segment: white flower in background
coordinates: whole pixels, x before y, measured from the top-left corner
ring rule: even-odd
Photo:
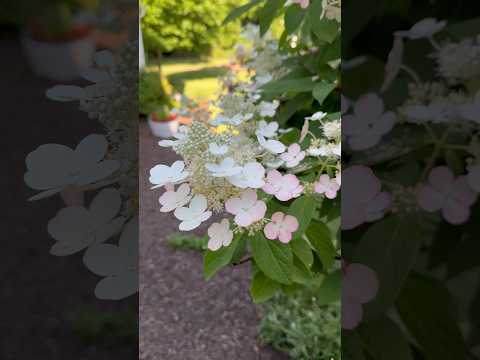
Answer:
[[[220,164],[208,163],[205,166],[210,172],[213,177],[228,177],[236,175],[242,171],[242,167],[237,165],[236,164],[233,158],[228,157],[222,160]]]
[[[324,134],[328,139],[332,140],[336,139],[340,139],[341,135],[341,124],[339,120],[333,120],[335,121],[326,122],[322,125],[322,129]]]
[[[100,244],[96,244],[88,249],[85,253],[83,261],[87,268],[94,273],[105,278],[99,281],[95,289],[95,294],[99,299],[108,300],[119,300],[134,294],[138,291],[138,255],[139,243],[138,218],[133,218],[125,227],[120,237],[118,246],[113,244],[106,243]]]
[[[478,91],[472,101],[466,104],[460,106],[459,111],[461,116],[466,120],[475,121],[473,122],[480,123],[480,91]]]
[[[173,135],[176,140],[162,140],[158,142],[158,145],[162,147],[174,147],[179,145],[183,143],[187,136],[188,130],[189,129],[185,126],[180,126],[177,132]]]
[[[27,185],[33,189],[43,191],[29,200],[36,200],[50,196],[59,193],[66,187],[72,185],[79,187],[95,183],[110,176],[120,168],[120,162],[115,160],[104,160],[107,153],[108,143],[105,137],[101,135],[89,135],[81,141],[74,150],[66,146],[58,144],[46,144],[40,146],[26,157],[27,172],[24,176],[24,180]]]
[[[217,126],[220,125],[229,125],[236,126],[240,125],[244,122],[253,118],[253,114],[249,113],[247,114],[237,114],[232,117],[228,117],[224,115],[221,114],[216,117],[212,122],[212,124]]]
[[[277,136],[277,132],[279,128],[279,126],[278,122],[271,122],[267,123],[266,121],[262,120],[258,123],[258,127],[256,133],[257,134],[266,138],[271,138]]]
[[[319,181],[315,183],[315,191],[320,194],[324,194],[328,199],[335,199],[340,188],[340,184],[338,182],[336,178],[331,178],[326,174],[324,174],[320,176]]]
[[[438,123],[445,123],[452,120],[456,118],[456,113],[453,109],[455,108],[451,104],[443,100],[439,100],[431,103],[427,105],[407,105],[401,110],[408,122],[413,123],[420,124],[425,122]]]
[[[264,178],[265,176],[265,169],[260,163],[256,162],[251,162],[244,165],[241,172],[233,176],[227,178],[229,182],[233,185],[243,189],[250,188],[257,189],[263,187],[265,184]]]
[[[467,180],[471,188],[477,192],[480,193],[480,164],[476,164],[474,165],[470,165],[468,168]]]
[[[208,204],[207,203],[207,199],[202,195],[195,195],[190,204],[189,207],[181,207],[176,209],[174,213],[176,218],[182,221],[179,226],[180,231],[189,231],[194,229],[198,227],[203,222],[207,220],[211,217],[212,213],[211,211],[207,211]]]
[[[327,143],[317,146],[312,146],[307,149],[307,153],[309,156],[320,157],[341,157],[341,143]]]
[[[384,112],[384,105],[382,99],[376,94],[370,93],[360,97],[356,102],[354,106],[354,115],[345,115],[342,121],[342,133],[346,138],[347,142],[353,150],[365,150],[376,145],[381,140],[382,136],[389,132],[393,128],[395,121],[395,115],[392,111]]]
[[[209,239],[207,247],[210,251],[215,251],[219,250],[222,246],[226,247],[230,245],[233,239],[233,233],[230,229],[230,223],[228,219],[224,219],[219,223],[214,223],[209,227],[208,231]]]
[[[182,207],[189,203],[192,197],[190,194],[190,186],[187,184],[182,184],[177,190],[171,189],[167,190],[159,199],[159,202],[162,206],[160,210],[162,212],[169,212],[174,210],[177,208]]]
[[[184,180],[188,177],[189,173],[185,169],[185,165],[183,161],[175,161],[170,167],[166,165],[161,164],[156,166],[150,170],[150,182],[155,185],[151,188],[153,189],[158,188],[170,183],[172,184],[176,184]]]
[[[228,151],[228,146],[226,145],[219,145],[216,143],[210,143],[209,146],[209,152],[214,155],[218,156],[226,154]]]
[[[343,95],[341,95],[341,114],[343,114],[347,113],[351,105],[351,101],[346,97]]]
[[[264,139],[266,138],[261,135],[257,134],[257,138],[259,143],[262,147],[268,151],[273,154],[280,154],[286,151],[286,147],[284,144],[277,140],[269,139],[270,140]]]
[[[429,175],[427,184],[421,184],[417,186],[416,193],[419,206],[423,209],[430,212],[435,212],[441,210],[442,214],[446,221],[452,224],[460,224],[466,222],[470,215],[470,208],[476,200],[477,195],[469,185],[466,176],[460,176],[456,178],[451,170],[445,166],[433,168]]]
[[[271,81],[272,81],[273,77],[271,74],[263,74],[265,75],[256,76],[255,79],[256,87],[260,87],[266,84]]]
[[[275,116],[277,108],[278,108],[280,104],[278,100],[276,100],[272,102],[268,102],[262,101],[259,106],[259,111],[261,116],[264,117],[271,117]]]
[[[372,222],[381,219],[389,209],[392,202],[391,195],[386,192],[381,192],[381,183],[370,168],[360,165],[356,165],[343,170],[344,178],[342,185],[342,193],[341,206],[342,210],[341,223],[342,230],[350,230],[366,222]]]
[[[299,6],[303,9],[309,8],[308,7],[310,3],[310,0],[287,0],[287,1],[284,6],[289,6],[293,4],[296,4],[301,5]]]
[[[246,190],[241,196],[240,198],[232,198],[226,201],[225,206],[228,213],[235,215],[234,221],[237,225],[241,227],[245,227],[249,226],[254,223],[260,221],[265,215],[267,207],[264,201],[258,200],[256,190]]]
[[[424,38],[429,38],[441,31],[446,27],[447,23],[446,21],[439,21],[434,18],[426,18],[413,25],[411,29],[407,31],[398,31],[394,34],[401,36],[414,40]]]
[[[286,163],[287,168],[292,168],[300,164],[301,161],[305,158],[306,154],[303,150],[302,152],[300,145],[295,143],[289,146],[288,151],[284,153],[280,156],[282,160]]]
[[[305,118],[305,119],[313,121],[317,121],[322,120],[326,115],[327,117],[327,113],[320,111],[315,113],[312,116],[308,117]]]
[[[104,242],[114,235],[119,232],[125,220],[123,217],[116,217],[120,210],[121,206],[121,197],[118,191],[113,188],[108,188],[101,191],[92,201],[88,209],[80,206],[72,206],[61,209],[53,219],[48,222],[48,232],[57,242],[50,250],[51,254],[58,256],[64,256],[73,254],[82,250],[90,246],[95,243],[100,243]]]

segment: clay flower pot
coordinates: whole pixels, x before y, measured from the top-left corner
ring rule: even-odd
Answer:
[[[160,119],[156,113],[152,113],[148,118],[148,123],[152,133],[158,137],[165,138],[169,138],[174,137],[178,130],[179,124],[178,116],[175,114],[169,114],[165,119]]]

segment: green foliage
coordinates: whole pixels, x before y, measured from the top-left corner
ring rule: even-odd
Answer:
[[[261,340],[277,349],[288,353],[292,360],[321,360],[340,359],[340,306],[338,302],[327,305],[320,305],[317,298],[304,289],[289,296],[280,293],[265,305],[266,312],[261,322],[259,334]]]
[[[139,86],[139,110],[141,114],[147,115],[157,110],[160,106],[165,105],[169,106],[170,102],[169,98],[163,88],[159,74],[156,72],[145,72],[140,75]]]
[[[236,235],[231,244],[227,247],[223,247],[217,251],[213,251],[207,250],[204,255],[204,276],[207,281],[218,272],[222,268],[238,258],[236,255],[237,248],[243,248],[243,244],[242,244],[244,240],[242,235]]]
[[[181,250],[198,250],[198,251],[206,249],[206,243],[207,237],[200,237],[193,235],[181,233],[173,233],[168,236],[167,241],[168,245],[176,249]]]
[[[238,39],[241,24],[232,22],[222,27],[222,22],[235,5],[240,3],[234,0],[221,0],[217,1],[203,0],[142,0],[146,6],[146,14],[142,20],[142,27],[146,50],[150,52],[163,52],[168,53],[176,51],[181,52],[189,52],[199,54],[206,54],[215,46],[226,48],[232,47]]]
[[[101,346],[107,348],[115,348],[123,346],[133,346],[138,343],[138,315],[136,311],[132,311],[120,313],[116,312],[107,312],[98,310],[88,307],[82,307],[68,314],[67,319],[75,335],[79,337],[85,344],[90,345]]]

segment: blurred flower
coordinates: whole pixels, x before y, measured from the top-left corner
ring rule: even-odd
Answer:
[[[289,6],[293,4],[299,4],[301,8],[305,9],[308,8],[309,4],[310,4],[310,0],[287,0],[287,1],[284,6]]]
[[[266,138],[269,138],[277,136],[277,133],[279,126],[278,122],[271,122],[267,123],[266,121],[262,120],[258,123],[258,128],[256,132],[256,134],[257,134]]]
[[[429,175],[427,184],[419,184],[416,190],[417,200],[420,207],[426,211],[433,212],[441,210],[442,214],[446,221],[452,224],[460,224],[466,222],[470,215],[470,208],[476,200],[477,195],[469,185],[466,176],[460,176],[456,178],[451,170],[445,166],[441,166],[432,169]]]
[[[378,292],[379,285],[377,276],[375,272],[365,265],[356,263],[350,264],[342,263],[342,297],[341,301],[342,313],[342,328],[344,329],[351,330],[357,327],[360,323],[363,317],[363,305],[369,302],[375,298]]]
[[[230,224],[228,219],[224,219],[219,223],[214,223],[210,226],[208,230],[209,240],[207,245],[209,250],[214,251],[218,250],[223,246],[229,246],[233,239],[233,233],[230,229]]]
[[[301,150],[300,145],[295,143],[289,146],[288,151],[284,153],[280,156],[283,161],[285,161],[287,167],[290,168],[294,167],[300,164],[300,162],[304,159],[306,155],[304,151]]]
[[[312,121],[316,121],[321,120],[327,115],[327,113],[321,111],[314,113],[312,116],[304,118]]]
[[[150,182],[156,186],[151,187],[153,189],[164,186],[169,183],[175,184],[180,182],[184,180],[188,177],[189,173],[186,171],[184,171],[185,165],[183,161],[176,161],[170,167],[165,165],[157,165],[150,170]]]
[[[257,135],[257,139],[260,145],[265,149],[270,152],[274,154],[280,154],[284,152],[285,152],[286,148],[284,144],[277,140],[269,139],[271,140],[266,140],[262,135],[258,134]]]
[[[345,116],[342,121],[342,135],[345,135],[348,143],[353,150],[365,150],[375,145],[380,141],[381,137],[387,133],[393,128],[395,120],[395,114],[392,112],[384,112],[384,105],[382,99],[376,94],[370,93],[360,97],[356,102],[354,106],[354,114]]]
[[[291,241],[293,233],[298,230],[299,225],[298,221],[295,217],[290,215],[286,215],[281,212],[277,212],[272,215],[271,221],[266,225],[264,229],[264,233],[267,238],[271,240],[278,239],[283,243],[287,243]]]
[[[246,190],[241,196],[240,198],[232,198],[226,201],[225,207],[227,212],[231,214],[235,215],[234,221],[238,226],[243,227],[247,227],[254,223],[263,219],[267,209],[267,207],[264,201],[258,200],[256,190]]]
[[[61,209],[53,219],[48,222],[48,233],[58,242],[52,246],[50,251],[52,255],[61,256],[70,255],[80,251],[90,246],[95,243],[101,243],[107,240],[119,231],[125,220],[123,217],[116,217],[120,210],[121,206],[121,197],[118,191],[113,188],[108,188],[101,191],[92,201],[88,209],[80,206],[72,206]]]
[[[110,300],[119,300],[134,294],[138,291],[138,251],[139,247],[138,238],[138,218],[136,217],[129,222],[125,227],[120,237],[118,246],[111,244],[96,244],[88,249],[85,254],[83,259],[84,263],[94,274],[105,277],[96,285],[95,294],[99,299]]]
[[[391,85],[396,78],[401,68],[403,60],[404,43],[402,37],[398,35],[394,35],[394,41],[392,49],[389,53],[387,62],[385,68],[384,81],[380,90],[382,93],[389,89]]]
[[[480,91],[478,91],[472,101],[468,103],[461,106],[460,105],[459,111],[462,117],[467,120],[473,121],[477,123],[480,123]]]
[[[194,229],[198,227],[203,222],[207,220],[211,217],[212,213],[211,211],[207,211],[207,199],[202,195],[195,195],[190,204],[189,207],[181,207],[176,209],[174,213],[176,218],[182,221],[179,226],[180,231],[189,231]]]
[[[81,141],[74,150],[66,146],[58,144],[46,144],[40,146],[26,157],[27,172],[24,176],[24,180],[27,185],[33,189],[44,191],[29,199],[34,200],[44,198],[59,193],[66,187],[72,185],[80,187],[86,185],[91,184],[106,178],[111,175],[120,168],[120,162],[115,160],[104,160],[107,153],[108,145],[106,138],[101,135],[89,135]]]
[[[209,146],[209,152],[214,155],[223,155],[227,153],[228,151],[228,146],[226,145],[219,145],[216,143],[210,143]]]
[[[261,116],[264,117],[273,117],[276,113],[276,111],[280,104],[278,100],[276,100],[272,102],[268,102],[262,101],[259,106],[259,111]]]
[[[280,201],[287,201],[294,198],[300,196],[303,191],[303,187],[298,179],[295,175],[291,174],[282,175],[279,171],[275,170],[270,170],[267,175],[267,180],[265,185],[262,189],[268,194],[273,195]]]
[[[222,160],[220,164],[207,163],[205,166],[209,170],[213,177],[229,177],[237,174],[242,171],[242,166],[237,166],[234,159],[229,157]]]
[[[343,182],[342,185],[342,202],[341,206],[342,210],[341,223],[342,229],[349,230],[354,228],[366,222],[371,222],[381,219],[389,209],[391,204],[391,198],[390,194],[381,191],[381,183],[370,168],[361,165],[357,165],[348,168],[342,171]]]
[[[446,21],[439,21],[434,18],[426,18],[413,25],[411,29],[407,31],[397,31],[394,35],[402,36],[414,40],[424,38],[428,38],[443,30],[446,27],[447,23]]]

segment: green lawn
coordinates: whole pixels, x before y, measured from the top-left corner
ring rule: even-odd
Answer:
[[[221,90],[221,83],[219,80],[227,71],[226,65],[228,64],[228,59],[224,58],[215,58],[204,60],[189,58],[172,58],[162,60],[162,73],[165,79],[167,79],[170,87],[170,91],[175,90],[183,93],[188,97],[198,101],[210,100],[218,96]],[[158,66],[153,63],[147,66],[146,72],[154,72],[158,71]]]

